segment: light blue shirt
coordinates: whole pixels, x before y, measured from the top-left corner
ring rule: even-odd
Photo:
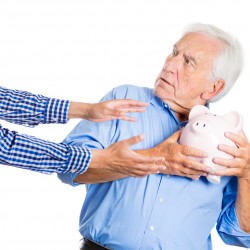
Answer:
[[[86,185],[87,191],[80,216],[80,233],[85,237],[113,249],[122,250],[151,250],[165,249],[170,250],[207,250],[212,248],[210,232],[217,222],[218,233],[227,244],[250,247],[250,235],[241,230],[235,211],[235,205],[237,182],[236,178],[223,177],[219,185],[210,184],[203,176],[197,181],[182,177],[156,174],[141,178],[126,178],[108,183]],[[81,121],[67,137],[65,142],[74,145],[92,148],[105,148],[115,142],[141,134],[145,134],[145,139],[138,144],[134,145],[132,149],[142,149],[154,147],[179,129],[181,125],[172,110],[157,97],[154,94],[152,89],[125,85],[114,89],[103,98],[103,100],[129,98],[151,103],[145,112],[132,114],[138,121],[134,123],[117,120],[100,123],[94,123],[87,121]],[[61,174],[59,176],[63,182],[73,185],[76,174]]]

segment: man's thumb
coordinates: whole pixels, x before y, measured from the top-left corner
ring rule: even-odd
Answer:
[[[179,139],[181,135],[182,131],[183,130],[178,130],[178,131],[171,135],[169,138],[172,142],[177,142]]]

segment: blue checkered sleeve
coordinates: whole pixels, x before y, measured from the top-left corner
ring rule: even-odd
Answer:
[[[2,87],[0,87],[0,119],[17,124],[21,124],[27,126],[33,127],[41,123],[45,124],[52,123],[67,123],[67,115],[69,107],[69,101],[50,98],[46,97],[42,95],[35,95],[26,91],[12,90]]]
[[[25,135],[21,135],[14,131],[11,131],[5,128],[2,128],[0,124],[0,164],[9,165],[38,172],[47,174],[58,173],[75,173],[79,174],[84,173],[87,169],[92,157],[91,153],[89,149],[85,148],[76,147],[61,143],[55,143],[39,139],[31,136]]]
[[[87,148],[83,148],[71,146],[61,143],[55,143],[39,139],[31,136],[18,134],[17,132],[8,130],[0,125],[0,164],[9,165],[38,172],[49,174],[54,173],[82,173],[86,171],[91,160],[92,154]],[[17,124],[33,127],[41,123],[66,123],[69,106],[69,101],[54,99],[39,95],[35,95],[25,91],[11,90],[6,88],[0,87],[0,119]]]

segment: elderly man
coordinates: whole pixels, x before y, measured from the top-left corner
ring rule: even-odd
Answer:
[[[220,145],[219,149],[234,156],[233,160],[214,159],[215,162],[228,167],[226,171],[214,173],[224,176],[219,185],[210,184],[204,177],[208,172],[213,173],[208,166],[203,165],[190,159],[189,155],[201,157],[206,157],[206,153],[177,143],[180,133],[179,128],[184,126],[191,108],[196,104],[205,105],[212,101],[217,100],[229,91],[239,75],[241,68],[241,50],[236,40],[225,32],[211,25],[193,24],[185,31],[183,36],[173,47],[173,51],[167,58],[163,67],[156,81],[154,90],[128,85],[116,88],[106,95],[103,100],[126,98],[131,98],[150,103],[149,107],[145,113],[137,114],[137,123],[126,123],[122,121],[113,121],[97,124],[82,121],[78,125],[65,140],[69,144],[88,147],[92,149],[99,148],[105,148],[114,142],[127,138],[135,134],[146,134],[145,140],[132,148],[143,154],[164,156],[167,169],[164,173],[153,174],[142,178],[135,178],[103,171],[96,172],[90,169],[84,174],[68,174],[60,175],[61,180],[72,185],[79,183],[97,183],[87,185],[87,192],[80,216],[80,232],[83,236],[84,242],[81,249],[108,249],[131,250],[139,249],[200,250],[212,249],[211,237],[210,232],[217,222],[217,229],[222,239],[228,244],[246,247],[250,247],[250,147],[244,134],[240,136],[227,132],[227,137],[237,144],[237,148]],[[139,150],[143,148],[148,150]]]

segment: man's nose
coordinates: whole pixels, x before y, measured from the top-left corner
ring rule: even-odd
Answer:
[[[165,70],[172,73],[176,73],[178,68],[180,65],[180,59],[181,57],[179,55],[173,56],[170,55],[166,60],[164,68]]]

